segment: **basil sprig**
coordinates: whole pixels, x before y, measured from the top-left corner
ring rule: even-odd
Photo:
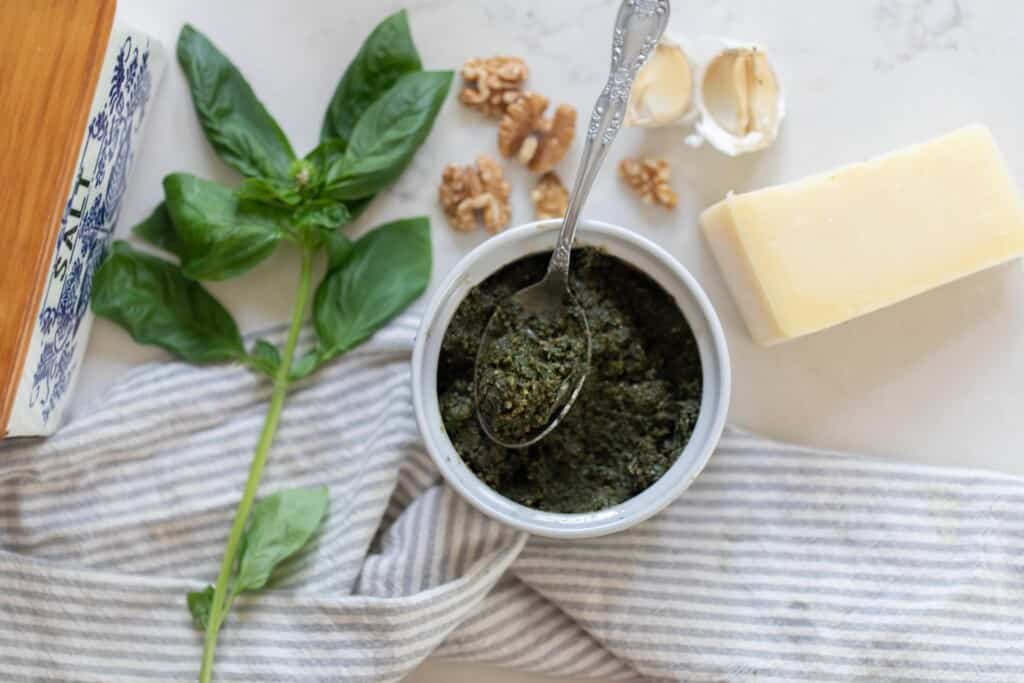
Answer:
[[[174,258],[162,258],[118,240],[92,282],[93,311],[123,327],[139,343],[159,346],[190,363],[238,362],[273,381],[270,404],[215,584],[188,594],[186,602],[196,624],[206,632],[199,682],[211,682],[218,633],[236,596],[265,589],[280,564],[299,551],[313,538],[328,508],[327,488],[283,490],[256,503],[255,497],[290,384],[362,343],[422,294],[431,276],[430,221],[424,217],[392,221],[351,240],[342,232],[377,195],[401,175],[427,137],[451,86],[451,71],[423,71],[404,10],[385,19],[371,33],[340,80],[325,113],[319,145],[301,158],[239,70],[202,33],[186,25],[178,38],[177,53],[203,131],[217,154],[244,178],[233,188],[182,172],[164,178],[164,200],[133,231],[136,237]],[[259,339],[247,350],[233,317],[200,282],[236,278],[265,260],[283,243],[291,243],[302,258],[290,328],[283,347]],[[314,349],[296,359],[299,332],[311,301],[316,340]],[[316,259],[326,260],[325,276],[314,290],[312,279]]]

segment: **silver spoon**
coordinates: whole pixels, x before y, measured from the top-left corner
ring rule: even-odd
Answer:
[[[594,107],[586,133],[583,153],[560,232],[545,275],[542,280],[517,292],[499,304],[484,330],[477,353],[474,374],[474,402],[478,422],[490,439],[504,447],[523,448],[535,443],[550,433],[567,414],[581,391],[589,369],[591,349],[591,335],[585,312],[571,291],[569,284],[570,257],[581,210],[609,148],[622,124],[634,78],[657,44],[666,28],[670,14],[669,0],[624,0],[619,8],[614,29],[610,76]],[[510,430],[501,421],[515,405],[507,392],[529,390],[537,378],[525,376],[528,369],[517,369],[509,345],[510,334],[518,334],[521,342],[534,348],[562,370],[558,388],[533,398],[531,424]],[[487,383],[499,376],[493,372],[497,367],[501,369],[501,382]],[[574,334],[586,342],[581,344],[570,343]],[[573,355],[563,359],[557,353]]]

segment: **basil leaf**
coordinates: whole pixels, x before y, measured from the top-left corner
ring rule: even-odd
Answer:
[[[237,193],[238,200],[244,202],[252,202],[274,206],[293,207],[302,202],[302,196],[294,182],[268,178],[247,178],[243,182]]]
[[[305,159],[315,165],[322,172],[329,168],[332,164],[343,156],[347,145],[344,140],[334,138],[324,140],[306,155]]]
[[[264,340],[258,340],[254,345],[247,358],[247,362],[250,367],[272,379],[274,379],[280,365],[281,359],[279,349],[274,345]]]
[[[192,363],[206,363],[238,360],[245,356],[242,340],[237,327],[229,312],[200,284],[185,277],[178,266],[157,257],[135,250],[126,242],[118,241],[113,244],[112,252],[93,277],[92,308],[95,313],[120,325],[139,343],[162,347],[179,358]]]
[[[182,262],[182,272],[189,278],[201,280],[221,280],[233,277],[251,268],[271,254],[282,236],[281,228],[271,216],[253,211],[243,211],[233,190],[188,174],[178,173],[169,175],[164,180],[166,204],[182,244],[179,254]]]
[[[328,494],[326,486],[313,489],[291,489],[278,492],[261,501],[254,506],[244,538],[245,546],[240,558],[234,589],[239,592],[257,590],[265,586],[272,572],[280,563],[303,547],[310,539],[320,524],[328,506]]]
[[[307,159],[298,159],[292,163],[289,174],[300,193],[304,198],[314,197],[321,183],[321,170],[318,166]]]
[[[325,231],[332,231],[348,222],[351,217],[347,208],[343,203],[328,199],[320,199],[307,202],[298,208],[293,215],[293,220],[296,225],[313,227]]]
[[[193,621],[197,628],[204,630],[207,628],[208,623],[215,591],[214,586],[208,585],[203,591],[191,592],[187,593],[187,605],[192,617]]]
[[[196,113],[209,141],[224,161],[247,177],[286,177],[288,169],[295,156],[289,141],[279,126],[256,96],[249,84],[235,66],[202,34],[186,23],[180,34],[177,46],[177,57],[190,86]]]
[[[325,237],[325,246],[327,251],[328,261],[327,271],[331,272],[342,266],[351,254],[353,249],[353,242],[340,231],[334,231]]]
[[[145,220],[135,226],[132,230],[134,234],[146,242],[154,246],[176,255],[181,253],[183,246],[164,202],[161,202]]]
[[[318,349],[314,349],[293,363],[288,376],[289,381],[296,381],[305,378],[317,370],[324,361],[322,360]]]
[[[326,111],[321,133],[321,140],[333,138],[348,140],[356,124],[367,109],[405,74],[419,71],[423,68],[410,33],[406,11],[402,10],[383,20],[366,39],[337,86]]]
[[[307,155],[306,159],[322,170],[320,175],[325,175],[326,171],[343,157],[346,147],[344,141],[337,139],[330,139],[325,141]],[[350,200],[345,202],[350,214],[349,222],[353,221],[364,212],[373,198],[373,195],[356,200]]]
[[[364,341],[423,293],[429,281],[431,268],[430,224],[426,217],[395,221],[377,228],[355,241],[350,253],[341,266],[329,272],[318,288],[314,300],[314,320],[320,348],[321,362],[326,362]]]
[[[370,195],[370,196],[355,200],[350,200],[345,203],[348,208],[351,216],[350,221],[355,221],[367,208],[375,195]]]
[[[403,76],[391,89],[369,107],[354,128],[344,156],[328,169],[326,194],[336,199],[349,200],[369,197],[385,187],[401,175],[428,134],[449,90],[452,80],[452,71],[423,71]]]
[[[346,145],[344,141],[339,139],[327,139],[307,154],[304,160],[315,168],[313,175],[316,183],[311,183],[313,190],[318,194],[323,188],[327,170],[344,156]]]

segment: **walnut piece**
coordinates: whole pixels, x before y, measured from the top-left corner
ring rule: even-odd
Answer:
[[[517,156],[533,173],[544,173],[551,170],[566,154],[574,139],[576,122],[576,109],[569,104],[558,105],[552,118],[543,117],[548,105],[548,98],[537,93],[526,92],[509,106],[499,125],[498,144],[500,152],[507,157]]]
[[[656,203],[670,209],[675,208],[678,203],[678,197],[669,184],[671,176],[671,170],[667,161],[663,159],[652,159],[624,158],[619,165],[619,174],[636,193],[640,195],[644,202],[652,204]]]
[[[459,231],[473,231],[481,218],[488,232],[493,234],[499,232],[508,225],[511,215],[509,199],[511,189],[497,160],[487,155],[479,155],[475,165],[461,166],[453,163],[445,167],[439,189],[439,198],[451,226]]]
[[[546,172],[539,180],[537,185],[531,192],[531,198],[534,204],[537,219],[543,219],[560,218],[564,216],[568,205],[568,191],[557,174],[553,172]]]
[[[474,58],[464,64],[461,71],[465,86],[459,96],[460,101],[492,118],[500,118],[510,105],[521,95],[522,87],[528,76],[528,69],[525,63],[519,58],[507,56],[498,56],[487,58]]]

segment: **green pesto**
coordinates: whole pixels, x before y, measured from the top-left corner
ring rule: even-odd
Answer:
[[[592,335],[591,364],[582,392],[570,412],[552,433],[526,449],[506,449],[491,442],[477,422],[473,401],[474,365],[482,333],[498,303],[543,276],[550,254],[536,254],[510,264],[473,289],[458,308],[445,334],[439,359],[438,388],[443,424],[453,446],[474,473],[500,494],[532,508],[565,513],[594,511],[621,503],[646,489],[668,470],[690,438],[698,416],[701,392],[701,364],[694,336],[671,296],[650,278],[620,259],[591,248],[575,249],[570,285],[586,312]]]
[[[587,368],[586,351],[586,335],[580,307],[569,305],[563,309],[533,313],[524,309],[517,299],[511,297],[497,306],[488,328],[484,347],[478,353],[476,369],[476,399],[480,415],[490,427],[491,433],[504,443],[519,444],[533,440],[551,424],[553,416],[562,409]]]

